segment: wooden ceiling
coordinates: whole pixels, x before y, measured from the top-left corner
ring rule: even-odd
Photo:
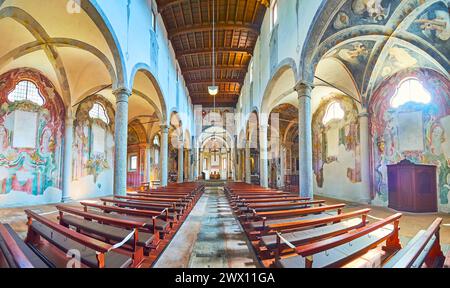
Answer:
[[[209,107],[213,105],[213,97],[208,94],[208,86],[212,85],[212,28],[213,4],[212,0],[157,0],[159,12],[162,16],[181,69],[194,105],[201,105]],[[216,105],[224,107],[235,107],[237,102],[259,33],[269,0],[215,0],[216,15],[216,84],[219,88],[219,93],[216,97]]]

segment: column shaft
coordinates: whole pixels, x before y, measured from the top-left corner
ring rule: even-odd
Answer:
[[[250,150],[249,143],[246,143],[245,154],[245,177],[246,183],[251,184],[251,171],[250,154]]]
[[[267,132],[268,128],[267,125],[261,125],[260,128],[260,183],[263,188],[268,188],[268,147]]]
[[[118,196],[122,196],[126,195],[127,185],[127,148],[128,126],[128,100],[131,94],[131,92],[127,89],[122,88],[116,90],[113,92],[116,98],[115,130],[115,148],[114,191],[114,195]]]
[[[300,167],[299,171],[300,179],[300,195],[303,197],[313,198],[313,194],[312,151],[312,132],[311,97],[313,86],[310,84],[302,82],[296,85],[296,89],[299,99],[299,157]]]
[[[169,127],[166,125],[161,125],[161,135],[160,160],[161,186],[165,188],[168,184],[168,139]]]
[[[370,151],[369,146],[370,148],[369,125],[369,115],[366,110],[358,116],[360,117],[360,132],[361,166],[361,179],[362,185],[361,198],[361,202],[366,203],[370,203],[371,199],[371,192],[370,185],[371,187],[370,172]]]
[[[62,201],[63,203],[71,201],[70,191],[72,179],[72,158],[73,136],[73,120],[70,110],[69,114],[66,119],[65,128],[64,149],[63,178]]]
[[[179,143],[178,154],[178,177],[177,182],[179,183],[183,183],[184,181],[184,147],[182,142]]]

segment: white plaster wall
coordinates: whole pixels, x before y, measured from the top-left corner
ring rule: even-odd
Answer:
[[[113,32],[117,37],[124,58],[126,69],[126,76],[129,86],[133,83],[132,74],[134,69],[138,64],[152,67],[151,60],[156,55],[151,55],[150,43],[151,43],[150,33],[152,20],[150,5],[153,6],[157,19],[156,32],[159,49],[158,54],[158,66],[151,72],[158,82],[163,94],[167,111],[164,111],[168,117],[173,110],[178,112],[185,127],[191,128],[193,124],[193,107],[183,78],[180,73],[177,81],[177,63],[175,54],[168,38],[162,17],[157,13],[157,9],[155,1],[145,0],[115,0],[113,5],[110,0],[91,0],[102,12],[105,16],[110,24]],[[176,97],[177,85],[179,90],[178,107]],[[128,21],[128,1],[130,11],[129,24]]]
[[[282,62],[286,59],[293,59],[298,70],[299,61],[303,46],[314,17],[322,1],[300,0],[279,0],[278,29],[278,63]],[[260,111],[265,90],[272,79],[270,68],[270,41],[271,37],[270,22],[270,10],[268,9],[265,16],[261,30],[261,33],[256,45],[253,58],[254,63],[253,88],[253,106],[250,102],[249,74],[247,73],[237,107],[238,116],[237,123],[238,131],[245,130],[247,114],[255,107]],[[284,87],[283,92],[294,87]]]
[[[324,180],[322,188],[318,187],[317,184],[316,178],[314,178],[314,192],[315,194],[349,201],[360,202],[364,197],[361,183],[352,183],[347,176],[347,168],[355,168],[355,156],[354,151],[346,151],[345,146],[343,145],[339,145],[337,160],[329,164],[324,164],[323,170]]]

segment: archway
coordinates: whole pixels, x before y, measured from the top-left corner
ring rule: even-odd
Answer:
[[[299,159],[298,154],[298,110],[295,106],[285,103],[277,106],[272,110],[269,116],[268,143],[268,165],[269,187],[276,188],[283,188],[292,192],[298,192],[299,179],[298,178],[298,163]]]
[[[56,202],[63,200],[95,197],[99,195],[112,195],[112,173],[114,164],[108,143],[114,143],[107,135],[112,137],[109,124],[101,129],[87,124],[89,121],[85,110],[92,99],[101,99],[111,124],[114,125],[115,98],[112,94],[112,87],[124,86],[125,82],[122,53],[116,43],[114,32],[110,30],[108,24],[90,1],[83,1],[80,13],[67,13],[67,1],[56,1],[42,12],[42,4],[32,1],[0,1],[0,31],[6,44],[0,48],[0,74],[16,71],[34,71],[41,75],[42,84],[47,82],[45,90],[39,93],[54,100],[60,97],[64,113],[58,115],[63,126],[62,135],[53,135],[55,141],[59,137],[64,138],[64,145],[59,152],[59,156],[54,156],[58,163],[46,168],[50,172],[59,177],[52,189],[45,189],[43,194],[22,197],[19,204],[15,204],[16,200],[1,201],[4,205],[27,205],[28,198],[33,204]],[[79,146],[71,141],[77,136],[75,126],[83,122],[94,131],[95,132],[85,136],[85,142],[92,143],[91,147],[100,150],[101,144],[106,144],[103,153],[95,153],[88,151],[82,155],[78,153]],[[76,165],[84,163],[85,168],[80,170]],[[102,159],[95,158],[100,154],[104,155]],[[99,165],[86,165],[93,162]],[[100,134],[105,136],[102,142]],[[38,185],[42,188],[47,185]],[[39,191],[36,185],[34,190]]]
[[[129,99],[128,132],[127,181],[127,187],[130,189],[135,189],[139,187],[152,187],[161,185],[162,173],[159,158],[162,151],[156,152],[156,148],[162,149],[160,139],[155,139],[156,135],[161,135],[161,125],[166,123],[166,106],[158,84],[152,74],[143,68],[136,68],[132,84],[132,94]]]
[[[260,185],[260,179],[260,143],[259,134],[260,124],[258,115],[257,111],[253,111],[249,116],[246,127],[246,153],[249,154],[245,156],[247,161],[245,169],[246,173],[246,181],[255,184]]]

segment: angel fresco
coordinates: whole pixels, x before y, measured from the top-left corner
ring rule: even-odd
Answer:
[[[423,18],[415,20],[415,23],[419,24],[422,33],[428,38],[434,40],[446,41],[450,39],[450,16],[447,8],[447,11],[440,10],[436,10],[425,14]]]
[[[361,42],[354,42],[356,43],[352,43],[352,47],[350,48],[344,48],[339,51],[338,54],[341,59],[349,63],[354,64],[359,64],[367,57],[369,53],[367,48],[365,44]]]
[[[368,19],[373,23],[378,23],[383,21],[389,17],[390,11],[390,5],[386,5],[384,0],[353,0],[352,9],[354,13]]]

